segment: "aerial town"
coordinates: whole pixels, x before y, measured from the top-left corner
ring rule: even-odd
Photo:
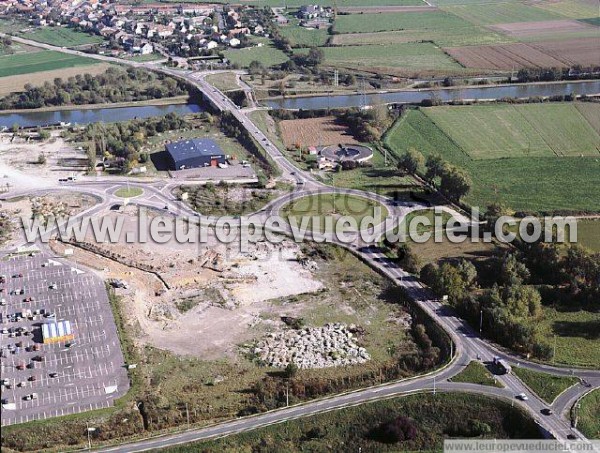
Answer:
[[[161,0],[0,0],[0,443],[2,452],[301,452],[600,451],[600,38],[600,13],[597,0],[321,0],[247,0],[237,3]]]

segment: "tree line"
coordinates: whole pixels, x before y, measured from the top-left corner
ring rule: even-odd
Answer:
[[[410,173],[419,175],[425,179],[431,184],[439,189],[441,193],[450,199],[457,202],[471,191],[472,182],[470,177],[466,171],[446,161],[438,154],[429,155],[426,159],[420,152],[414,149],[409,149],[406,153],[401,156],[398,163],[398,167],[405,170]]]
[[[187,93],[185,85],[174,78],[137,68],[131,68],[110,67],[103,73],[94,76],[88,73],[67,78],[55,78],[52,82],[46,81],[41,86],[25,85],[25,91],[8,95],[0,100],[0,109],[27,109],[53,106],[94,104],[139,101],[172,97],[182,95]]]

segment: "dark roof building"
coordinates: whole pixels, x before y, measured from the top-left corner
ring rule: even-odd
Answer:
[[[226,163],[226,156],[218,144],[213,139],[200,138],[202,139],[192,139],[169,143],[166,146],[170,167],[173,170],[177,170],[202,167],[211,166],[216,166],[221,163]]]

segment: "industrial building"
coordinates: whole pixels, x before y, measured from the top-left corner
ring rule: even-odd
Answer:
[[[171,170],[179,170],[211,166],[215,167],[226,162],[226,155],[215,141],[211,139],[201,138],[203,139],[191,139],[174,142],[166,144],[166,151],[168,155],[169,165]]]

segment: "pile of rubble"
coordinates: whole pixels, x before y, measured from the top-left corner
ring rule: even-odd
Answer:
[[[258,343],[253,350],[259,359],[270,366],[285,368],[289,363],[293,363],[302,369],[332,367],[359,364],[370,360],[370,356],[365,349],[356,343],[354,335],[348,327],[342,324],[336,323],[319,328],[306,328],[299,330],[288,330],[268,334],[266,338]]]

